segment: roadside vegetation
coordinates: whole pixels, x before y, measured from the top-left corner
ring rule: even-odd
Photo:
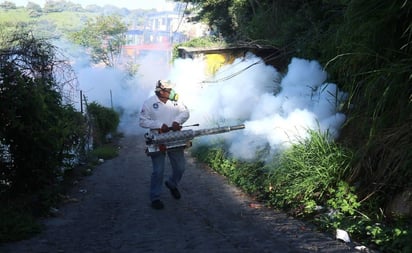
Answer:
[[[206,37],[201,37],[190,40],[186,42],[181,43],[174,46],[172,54],[172,59],[174,59],[179,58],[178,49],[180,47],[187,47],[208,48],[215,48],[224,47],[228,45],[228,44],[224,39],[214,36],[210,36]]]
[[[107,144],[107,137],[110,133],[111,140],[119,136],[116,132],[119,121],[119,114],[112,109],[93,103],[86,107],[86,113],[82,114],[62,97],[66,88],[76,86],[76,79],[70,65],[62,58],[57,48],[44,39],[36,38],[30,31],[20,30],[11,31],[9,27],[5,29],[0,28],[0,191],[0,214],[2,218],[0,222],[0,242],[23,239],[39,231],[38,217],[50,215],[54,207],[62,200],[67,180],[74,174],[87,174],[100,159],[109,159],[117,156],[117,146]]]
[[[404,197],[402,205],[411,207],[411,186],[412,136],[410,129],[412,119],[411,50],[412,26],[411,19],[412,3],[408,1],[353,1],[349,0],[323,1],[235,1],[231,0],[217,1],[190,1],[196,7],[192,9],[198,19],[207,22],[220,37],[228,43],[246,43],[277,47],[284,51],[284,58],[297,57],[319,60],[329,74],[329,80],[339,85],[341,89],[349,92],[349,99],[342,110],[348,117],[337,143],[329,143],[328,138],[321,133],[310,133],[311,138],[294,145],[282,155],[274,157],[271,163],[237,161],[229,157],[224,146],[200,147],[193,151],[195,156],[268,205],[286,210],[291,214],[315,223],[326,231],[333,232],[337,228],[346,230],[354,240],[384,252],[411,252],[411,213],[391,208],[395,198]]]
[[[0,4],[0,178],[0,214],[3,218],[0,222],[0,243],[24,239],[42,230],[37,221],[39,217],[53,215],[59,203],[66,200],[65,192],[70,188],[72,182],[90,174],[95,166],[103,161],[118,156],[117,140],[123,136],[116,132],[120,116],[114,109],[104,107],[94,102],[88,104],[85,97],[84,113],[79,112],[65,95],[77,87],[77,79],[64,54],[51,41],[68,40],[75,36],[84,43],[78,43],[99,52],[91,55],[95,57],[97,64],[107,59],[112,62],[123,41],[125,26],[115,15],[121,10],[109,6],[105,9],[97,6],[91,6],[86,9],[66,1],[48,1],[42,9],[39,5],[30,2],[24,7],[16,7],[14,3],[6,1]],[[101,51],[102,45],[97,43],[91,35],[100,33],[113,38],[115,47]],[[138,11],[126,14],[130,17],[145,12]],[[85,27],[89,30],[87,36],[80,34]],[[103,10],[113,16],[102,16]]]

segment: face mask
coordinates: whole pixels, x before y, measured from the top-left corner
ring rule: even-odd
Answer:
[[[172,89],[170,92],[168,99],[172,101],[176,101],[178,100],[178,96],[180,96]]]

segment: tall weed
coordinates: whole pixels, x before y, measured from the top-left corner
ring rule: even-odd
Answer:
[[[349,171],[349,163],[352,156],[351,152],[339,146],[335,143],[329,141],[327,134],[323,134],[315,131],[310,131],[310,138],[301,140],[298,144],[293,145],[270,164],[268,165],[269,171],[268,181],[269,189],[268,194],[269,198],[269,202],[277,206],[290,209],[297,215],[313,212],[316,206],[325,204],[330,194],[330,189],[336,188],[338,184],[345,178]]]

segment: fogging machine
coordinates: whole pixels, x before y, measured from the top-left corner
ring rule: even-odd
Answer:
[[[191,142],[195,137],[207,135],[213,135],[227,132],[231,131],[244,129],[246,125],[242,124],[240,125],[228,126],[212,128],[195,130],[190,129],[188,130],[175,131],[171,131],[164,133],[153,133],[151,132],[144,135],[146,143],[146,154],[150,156],[158,153],[173,149],[191,147]]]

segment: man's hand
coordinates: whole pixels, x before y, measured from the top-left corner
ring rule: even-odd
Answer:
[[[161,128],[160,129],[160,133],[165,133],[169,131],[169,127],[165,124],[162,124]]]
[[[182,127],[178,122],[173,122],[172,125],[172,130],[175,131],[179,131],[183,128]]]

